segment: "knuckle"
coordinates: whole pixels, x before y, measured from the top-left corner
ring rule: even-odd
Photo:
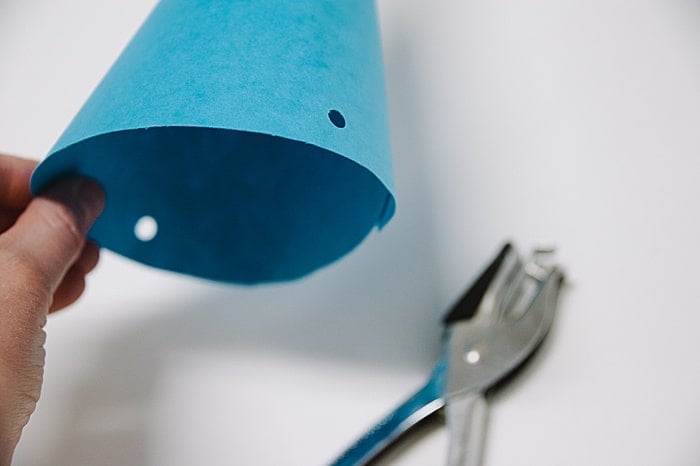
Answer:
[[[19,329],[7,336],[10,337],[11,346],[7,347],[0,346],[3,350],[0,356],[0,374],[4,375],[7,380],[12,382],[13,386],[12,392],[19,396],[29,404],[33,404],[38,400],[39,392],[43,378],[43,370],[46,352],[44,347],[45,339],[45,331],[40,327],[35,326],[33,329],[29,329],[29,335],[25,334],[27,329],[21,330],[23,325],[18,325]]]
[[[6,394],[7,399],[3,400],[6,411],[4,413],[7,427],[12,428],[19,434],[25,425],[26,426],[39,401],[43,379],[43,360],[41,365],[38,361],[18,370],[17,365],[6,367],[2,372],[6,376],[7,385],[3,387]]]

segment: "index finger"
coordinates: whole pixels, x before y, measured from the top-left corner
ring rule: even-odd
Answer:
[[[0,206],[7,208],[18,209],[22,209],[29,203],[32,198],[29,185],[31,175],[37,163],[36,161],[2,154],[0,154]]]

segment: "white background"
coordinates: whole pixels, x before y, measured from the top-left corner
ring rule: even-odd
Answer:
[[[439,317],[507,238],[524,248],[555,243],[570,278],[551,337],[526,374],[492,403],[486,465],[700,465],[700,296],[698,292],[700,136],[700,5],[693,0],[497,1],[380,1],[380,5],[398,201],[397,215],[385,230],[372,236],[347,258],[298,283],[256,288],[218,285],[162,272],[105,253],[83,300],[68,311],[49,318],[45,383],[42,398],[16,453],[16,465],[319,465],[328,462],[352,440],[422,383],[439,353]],[[153,6],[153,0],[0,0],[0,151],[42,158]],[[436,428],[391,464],[443,465],[445,454],[444,429]]]

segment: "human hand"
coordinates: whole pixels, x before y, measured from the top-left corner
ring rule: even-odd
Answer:
[[[78,299],[85,288],[85,276],[96,266],[99,256],[99,247],[95,244],[85,240],[85,235],[103,208],[105,194],[95,182],[83,179],[61,180],[33,200],[29,188],[29,181],[35,162],[0,154],[0,466],[8,466],[23,429],[34,410],[40,394],[43,377],[45,333],[43,329],[48,313],[61,309]]]

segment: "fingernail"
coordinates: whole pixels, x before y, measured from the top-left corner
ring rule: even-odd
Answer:
[[[104,207],[105,197],[104,191],[98,183],[91,179],[82,177],[71,177],[62,179],[53,184],[45,191],[40,195],[52,198],[71,206],[78,217],[81,228],[87,231],[101,213]]]
[[[99,215],[100,215],[104,207],[105,201],[105,193],[102,187],[94,180],[87,178],[80,178],[74,187],[74,192],[75,196],[80,203],[87,218],[92,224]]]

